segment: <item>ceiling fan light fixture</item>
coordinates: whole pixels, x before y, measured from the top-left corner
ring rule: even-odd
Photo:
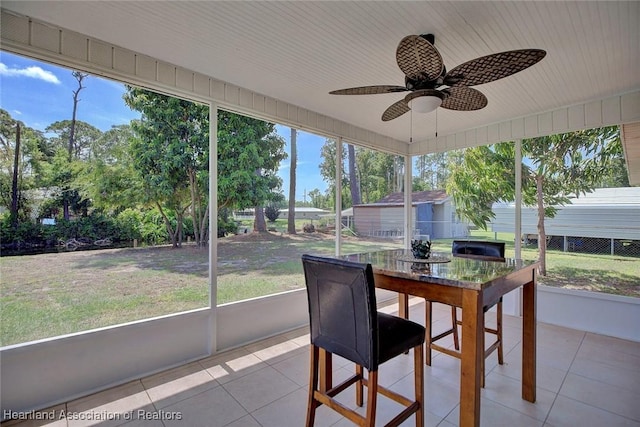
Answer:
[[[409,106],[411,110],[417,113],[429,113],[437,109],[442,104],[442,100],[440,97],[431,95],[427,95],[423,96],[417,97],[409,101]]]
[[[441,106],[444,96],[441,92],[436,90],[427,89],[425,90],[420,90],[410,93],[405,97],[405,101],[411,110],[417,113],[429,113]]]

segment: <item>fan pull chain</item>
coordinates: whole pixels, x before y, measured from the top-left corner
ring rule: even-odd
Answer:
[[[413,142],[412,136],[413,130],[413,112],[411,109],[410,114],[410,144],[414,143]]]
[[[437,139],[438,135],[438,111],[436,108],[435,115],[435,136]]]

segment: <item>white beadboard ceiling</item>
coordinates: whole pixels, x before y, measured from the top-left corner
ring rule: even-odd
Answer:
[[[437,130],[440,135],[450,135],[466,130],[636,91],[640,88],[640,1],[501,2],[485,1],[418,2],[400,1],[201,1],[2,1],[3,8],[120,46],[402,141],[431,139]],[[356,86],[384,84],[404,85],[404,76],[395,62],[395,48],[405,35],[433,33],[447,69],[481,56],[512,49],[539,48],[547,51],[547,57],[532,67],[510,77],[475,87],[487,96],[489,105],[480,111],[461,112],[442,109],[426,115],[408,113],[390,122],[381,122],[382,111],[405,94],[357,96],[328,95],[331,90]]]

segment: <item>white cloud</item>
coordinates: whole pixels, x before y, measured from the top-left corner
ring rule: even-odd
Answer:
[[[13,115],[22,115],[22,112],[18,110],[13,109],[15,110],[11,111],[15,114]]]
[[[52,73],[41,68],[37,66],[32,66],[20,69],[18,68],[9,68],[4,64],[0,62],[0,75],[10,77],[26,77],[38,79],[51,83],[55,84],[59,84],[61,83],[57,77]]]

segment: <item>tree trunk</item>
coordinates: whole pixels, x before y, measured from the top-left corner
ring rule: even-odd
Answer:
[[[202,237],[201,242],[201,246],[207,246],[209,242],[209,229],[210,231],[209,222],[209,211],[210,207],[208,203],[207,205],[204,214],[202,215],[200,228]]]
[[[10,212],[11,224],[15,231],[18,226],[18,209],[19,205],[18,200],[18,187],[19,165],[20,141],[20,127],[19,122],[16,126],[16,140],[14,158],[13,176],[12,183],[12,187],[11,208]]]
[[[543,194],[543,175],[536,175],[536,188],[537,200],[538,220],[537,224],[538,234],[538,243],[540,267],[539,273],[544,276],[546,275],[546,235],[544,223],[545,213]]]
[[[404,169],[404,165],[401,159],[395,158],[393,162],[394,166],[394,175],[393,179],[394,179],[393,183],[394,187],[393,192],[399,192],[403,191],[404,181],[404,175],[403,171]]]
[[[296,182],[297,153],[296,138],[297,134],[295,129],[291,128],[291,143],[290,178],[289,198],[288,213],[288,226],[287,228],[288,234],[296,234],[295,221],[295,204]]]
[[[169,219],[166,215],[160,204],[156,201],[156,205],[162,217],[173,247],[175,248],[179,247],[178,242],[178,231],[173,229]],[[180,222],[177,223],[180,224]]]
[[[66,221],[70,219],[70,210],[69,201],[68,199],[69,195],[68,195],[70,190],[66,187],[63,190],[63,217]]]
[[[261,232],[266,232],[267,230],[266,226],[266,222],[264,214],[264,208],[261,206],[257,206],[256,205],[255,210],[254,231]]]
[[[348,152],[348,159],[349,175],[350,189],[352,201],[352,206],[356,205],[361,204],[360,184],[356,173],[356,169],[355,150],[352,144],[347,144]]]
[[[75,70],[72,74],[76,79],[78,83],[78,88],[73,93],[73,104],[72,117],[70,126],[68,146],[68,159],[70,164],[72,162],[75,142],[75,130],[77,111],[77,105],[79,101],[78,97],[80,92],[84,88],[82,85],[82,81],[87,75]],[[65,196],[63,199],[63,214],[65,220],[70,220],[69,190],[65,192]]]
[[[197,183],[196,171],[190,168],[187,173],[189,181],[190,194],[191,200],[191,216],[195,242],[198,247],[203,245],[202,241],[203,237],[202,234],[203,230],[200,228],[201,218],[199,191]]]

